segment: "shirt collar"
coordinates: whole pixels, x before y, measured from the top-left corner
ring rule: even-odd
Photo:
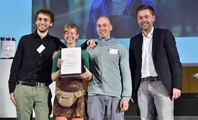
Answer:
[[[109,41],[113,39],[113,37],[112,37],[105,39],[105,41]],[[102,39],[101,38],[97,39],[102,41]]]
[[[147,37],[149,37],[153,35],[154,28],[153,26]],[[143,33],[141,34],[145,37],[146,37]]]
[[[35,32],[33,34],[34,38],[40,38],[40,37],[37,32],[37,30],[35,30]],[[48,32],[47,34],[44,38],[46,37],[48,40],[50,37],[49,33]]]

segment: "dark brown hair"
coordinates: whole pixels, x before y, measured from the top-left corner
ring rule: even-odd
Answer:
[[[36,12],[35,18],[35,22],[38,18],[38,16],[40,13],[48,15],[50,18],[50,22],[53,23],[54,23],[55,19],[54,21],[54,14],[49,10],[44,8],[39,10]]]
[[[145,4],[143,4],[139,6],[136,11],[136,15],[137,15],[138,11],[149,9],[152,15],[156,15],[155,14],[153,7],[150,7],[152,6]]]

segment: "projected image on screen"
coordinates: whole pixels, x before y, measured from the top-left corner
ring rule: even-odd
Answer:
[[[33,17],[32,20],[32,28],[33,32],[36,29],[34,23],[34,17],[37,10],[41,8],[46,8],[51,10],[55,15],[55,22],[53,26],[50,31],[50,35],[51,34],[60,38],[63,38],[63,26],[67,23],[75,23],[80,29],[80,38],[84,39],[93,38],[98,38],[95,28],[97,18],[101,16],[105,16],[109,18],[113,26],[113,30],[111,33],[112,37],[119,38],[128,38],[132,37],[138,33],[141,32],[136,20],[136,11],[137,7],[141,4],[149,4],[154,8],[157,20],[155,22],[155,27],[165,28],[170,29],[173,33],[175,37],[191,37],[198,36],[198,21],[197,23],[198,16],[195,14],[196,8],[198,4],[198,0],[138,0],[57,0],[33,0],[32,3],[33,7],[32,12]]]

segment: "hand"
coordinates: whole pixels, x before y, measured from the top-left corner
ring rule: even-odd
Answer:
[[[56,55],[57,57],[58,51],[55,51],[52,56],[52,59],[55,59]]]
[[[80,77],[81,79],[90,80],[92,79],[92,74],[84,65],[84,67],[86,71],[84,73],[80,74]]]
[[[121,100],[120,103],[120,111],[123,112],[127,110],[128,110],[129,106],[129,103],[127,101],[123,100]]]
[[[89,48],[94,48],[96,45],[95,41],[91,40],[89,40],[88,39],[87,44]]]
[[[59,58],[57,63],[57,67],[60,69],[63,62],[63,60]]]
[[[176,88],[173,88],[172,94],[173,92],[172,100],[178,99],[181,95],[181,90]]]
[[[13,104],[16,106],[16,101],[14,95],[14,93],[10,93],[10,98]]]

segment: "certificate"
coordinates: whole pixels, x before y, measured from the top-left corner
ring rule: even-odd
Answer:
[[[61,77],[75,77],[80,76],[78,75],[82,73],[82,68],[81,53],[81,48],[79,47],[75,48],[62,48],[61,51],[61,57],[62,61],[61,70]]]

